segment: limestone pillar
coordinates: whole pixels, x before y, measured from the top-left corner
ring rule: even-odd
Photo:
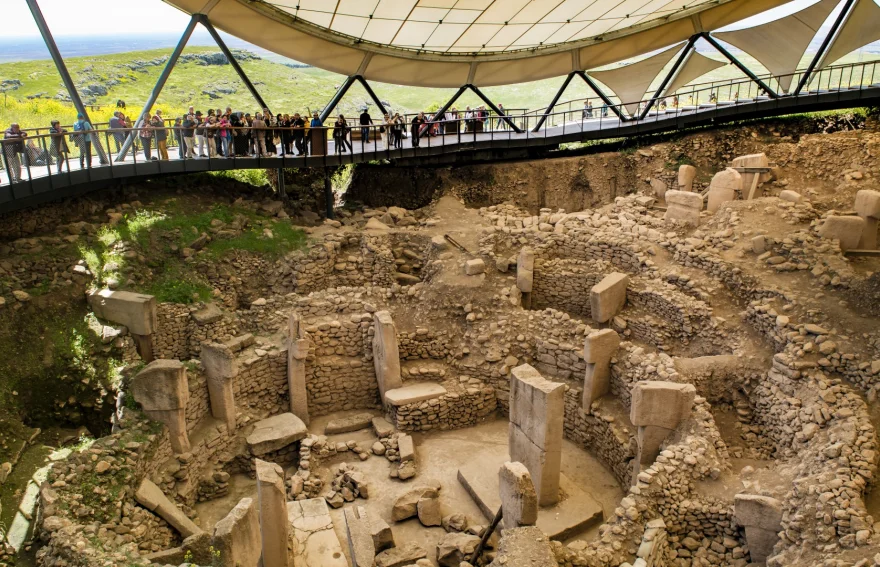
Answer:
[[[822,238],[833,240],[838,240],[841,251],[859,248],[867,224],[866,219],[856,216],[828,216],[818,232]]]
[[[127,327],[135,340],[138,352],[146,363],[153,362],[153,355],[152,336],[155,332],[157,327],[157,304],[154,296],[123,291],[116,291],[105,289],[89,294],[88,302],[93,311],[98,318],[107,320]]]
[[[626,293],[629,279],[626,274],[615,272],[606,276],[598,283],[591,288],[590,294],[591,316],[594,321],[601,323],[608,322],[622,310],[626,300]]]
[[[260,527],[262,542],[262,567],[290,567],[288,547],[289,527],[286,497],[283,479],[283,470],[277,464],[255,459],[260,519]]]
[[[584,358],[586,365],[586,371],[582,401],[582,408],[585,413],[589,413],[591,404],[596,400],[607,394],[610,389],[610,363],[620,344],[620,337],[613,329],[604,329],[598,331],[594,331],[585,338],[584,351]]]
[[[178,360],[157,360],[150,363],[133,378],[131,389],[131,393],[149,418],[161,422],[168,428],[170,441],[173,451],[177,454],[188,452],[191,448],[187,432],[185,415],[188,398],[188,385],[185,366]]]
[[[372,343],[374,362],[380,396],[383,403],[386,391],[402,387],[401,371],[397,336],[396,329],[390,313],[386,311],[379,311],[374,314],[374,335]]]
[[[717,211],[724,202],[735,200],[737,191],[741,191],[743,186],[743,179],[741,174],[733,168],[728,168],[715,174],[711,181],[707,198],[707,210],[713,213]]]
[[[734,516],[737,523],[745,528],[746,541],[750,552],[752,564],[764,564],[778,540],[778,534],[782,529],[781,525],[782,515],[782,505],[779,500],[766,496],[742,494],[737,494],[734,498]]]
[[[290,411],[308,425],[309,421],[308,396],[306,385],[306,371],[305,362],[309,352],[310,342],[307,336],[300,317],[297,313],[292,313],[289,319],[288,374],[288,381],[290,400]]]
[[[374,567],[376,551],[367,517],[366,509],[360,506],[351,506],[344,509],[345,524],[352,567]]]
[[[693,165],[680,165],[678,172],[678,191],[690,192],[693,191],[693,183],[695,179],[697,171]]]
[[[666,195],[667,210],[664,216],[664,221],[677,220],[691,226],[699,226],[700,222],[700,215],[703,205],[703,197],[699,193],[695,193],[680,191],[668,191]]]
[[[537,494],[529,472],[525,465],[519,462],[505,462],[499,470],[499,483],[500,497],[502,505],[504,526],[508,529],[533,525],[537,523],[538,507]]]
[[[202,365],[206,373],[211,409],[213,417],[221,420],[227,425],[227,432],[231,435],[236,429],[236,410],[234,398],[234,379],[238,374],[238,367],[235,355],[226,345],[220,343],[202,342],[200,355]]]
[[[535,253],[533,248],[525,247],[520,250],[517,259],[516,286],[522,293],[522,306],[529,309],[531,305],[531,293],[533,288]]]
[[[258,567],[261,553],[261,542],[259,510],[256,502],[250,498],[243,498],[226,516],[215,525],[211,544],[220,555],[220,567]]]
[[[523,463],[531,474],[541,506],[550,506],[558,502],[561,467],[561,453],[563,433],[564,405],[564,384],[548,381],[534,368],[526,364],[513,369],[510,388],[510,399],[509,452],[511,460]]]
[[[854,208],[859,216],[864,219],[865,223],[860,241],[858,247],[865,250],[873,250],[878,248],[878,222],[880,222],[880,191],[870,190],[859,190],[856,195],[855,204]]]
[[[631,404],[630,419],[633,425],[638,426],[637,437],[639,453],[633,464],[633,485],[643,465],[648,466],[653,463],[664,440],[679,424],[690,416],[696,394],[694,385],[659,381],[643,381],[637,383],[631,393]]]

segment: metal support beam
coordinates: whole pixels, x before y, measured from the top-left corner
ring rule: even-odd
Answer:
[[[517,133],[523,133],[523,130],[516,125],[513,121],[489,99],[474,85],[470,84],[466,86],[471,90],[493,111]]]
[[[671,81],[678,73],[681,67],[687,59],[691,51],[700,35],[696,34],[689,39],[685,47],[671,69],[655,92],[654,96],[648,101],[645,108],[639,117],[639,120],[644,120],[653,106],[664,95],[664,91]]]
[[[598,86],[584,71],[577,71],[576,74],[582,78],[587,84],[602,100],[605,105],[609,107],[614,114],[622,121],[630,120],[623,115],[621,111]]]
[[[229,62],[258,104],[261,110],[269,108],[268,106],[249,79],[219,34],[210,22],[206,14],[197,14],[193,17],[197,17],[199,22],[206,28]]]
[[[324,123],[336,107],[346,93],[355,81],[357,77],[353,75],[346,78],[345,82],[340,87],[326,106],[321,112],[319,116],[322,123]]]
[[[770,98],[778,98],[777,93],[761,80],[750,70],[746,67],[728,51],[713,37],[707,32],[705,32],[700,35],[705,39],[726,58],[758,85],[761,89],[765,91]]]
[[[355,77],[357,81],[361,83],[361,84],[373,101],[374,101],[382,115],[388,114],[388,112],[384,105],[374,92],[371,87],[365,79],[360,75],[356,75]]]
[[[65,87],[78,114],[81,114],[91,124],[91,120],[78,92],[61,54],[57,46],[36,0],[26,0],[33,17]],[[101,164],[110,163],[96,133],[91,135],[92,142],[96,149]]]
[[[532,132],[538,132],[546,120],[550,115],[564,92],[576,74],[576,72],[571,72],[567,77],[558,91],[533,129]]]
[[[326,218],[330,219],[334,219],[334,208],[335,200],[332,188],[332,181],[330,173],[330,168],[326,167],[324,169],[324,190],[326,210]]]
[[[151,110],[169,77],[194,30],[200,19],[200,14],[194,14],[191,19],[180,40],[172,53],[153,90],[139,115],[132,131],[126,139],[117,156],[117,161],[122,161],[133,143],[137,132],[143,121],[143,115]]]
[[[276,171],[277,177],[277,187],[279,196],[282,200],[286,200],[287,198],[285,182],[284,173],[284,169],[279,167]]]
[[[846,0],[840,13],[820,46],[818,50],[802,77],[792,95],[797,97],[803,89],[807,86],[814,70],[826,52],[830,44],[835,37],[854,6],[857,0]]]
[[[453,96],[446,104],[433,114],[432,121],[436,121],[438,117],[442,117],[446,112],[460,97],[467,89],[467,85],[466,85],[459,88],[458,90]],[[421,137],[427,133],[427,128],[424,126],[420,136]]]

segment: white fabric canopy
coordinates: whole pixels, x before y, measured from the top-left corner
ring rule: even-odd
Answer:
[[[733,45],[752,56],[777,77],[780,86],[784,92],[788,92],[793,78],[792,73],[797,70],[799,64],[810,43],[828,16],[840,0],[821,0],[808,8],[774,21],[754,27],[728,32],[714,33],[714,37]]]
[[[679,44],[636,63],[614,69],[602,71],[590,71],[588,75],[600,81],[615,93],[621,103],[624,103],[628,114],[633,118],[638,111],[639,104],[644,98],[652,83],[659,73],[681,49],[683,45]]]
[[[696,79],[716,69],[729,64],[725,61],[718,61],[705,56],[691,49],[686,61],[680,68],[667,87],[664,94],[672,94]]]
[[[874,0],[859,0],[847,18],[833,42],[818,66],[818,70],[829,65],[848,54],[870,43],[880,40],[880,9]]]
[[[519,83],[564,75],[572,71],[599,67],[662,49],[691,37],[695,33],[719,29],[792,0],[163,0],[190,14],[206,14],[216,28],[256,45],[302,62],[345,75],[359,74],[373,81],[428,87],[457,87],[469,82],[479,87]]]

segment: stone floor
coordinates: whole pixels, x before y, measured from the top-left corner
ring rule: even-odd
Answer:
[[[442,514],[465,513],[472,524],[487,524],[483,514],[456,477],[459,468],[478,460],[490,463],[507,454],[507,419],[498,418],[469,429],[412,435],[416,445],[417,477],[404,483],[387,477],[392,464],[383,457],[374,456],[366,461],[338,456],[321,463],[319,474],[329,484],[332,474],[330,469],[335,463],[346,462],[353,464],[371,480],[369,500],[357,499],[356,503],[375,511],[391,525],[396,543],[415,542],[427,548],[429,559],[436,560],[436,543],[446,532],[440,527],[425,528],[415,518],[394,524],[391,520],[392,506],[396,498],[424,479],[438,479],[442,485],[440,496]],[[562,471],[571,482],[583,487],[601,506],[606,517],[612,512],[624,494],[613,476],[598,460],[571,442],[563,441]],[[255,482],[243,474],[231,478],[229,494],[221,499],[196,505],[201,526],[208,529],[231,510],[242,497],[255,495]],[[377,439],[370,428],[361,431],[329,436],[334,441],[372,442]],[[322,434],[327,421],[364,410],[351,412],[339,412],[313,419],[309,428],[312,432]],[[342,508],[330,511],[336,532],[346,553],[344,516]],[[591,538],[598,524],[586,532],[576,535],[572,539]]]

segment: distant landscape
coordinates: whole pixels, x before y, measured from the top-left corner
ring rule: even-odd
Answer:
[[[135,39],[124,45],[118,38],[98,38],[91,47],[96,54],[64,57],[85,104],[94,105],[89,114],[94,122],[107,122],[115,109],[117,99],[125,100],[129,116],[136,116],[153,87],[171,52],[170,48],[116,52],[122,45],[137,46],[142,42],[172,41],[168,38]],[[32,59],[45,49],[38,40],[0,40],[0,52],[10,54],[2,48],[10,42],[17,44],[18,61],[0,63],[0,124],[4,129],[13,121],[25,127],[45,127],[56,118],[69,125],[75,118],[75,112],[51,59]],[[231,106],[235,110],[254,112],[258,106],[231,67],[223,59],[218,48],[208,45],[192,45],[185,48],[183,61],[175,68],[155,107],[163,110],[166,116],[179,116],[190,104],[201,110]],[[229,42],[251,80],[275,113],[305,112],[322,109],[345,78],[340,75],[300,64],[233,39]],[[380,99],[394,111],[407,112],[436,109],[455,93],[454,89],[421,88],[375,83],[373,87]],[[482,89],[492,100],[510,109],[536,109],[549,103],[565,77],[559,77],[530,83]],[[374,107],[363,87],[355,84],[335,112],[351,116],[358,114],[364,106]],[[735,67],[727,65],[701,78],[700,82],[742,77]],[[574,80],[561,100],[577,99],[594,95],[583,83]],[[840,62],[879,59],[880,54],[864,51],[849,56]],[[76,54],[86,50],[81,41],[66,44],[58,40],[63,52]],[[482,104],[476,96],[468,93],[456,103],[459,108]],[[743,61],[761,74],[764,69],[748,56],[741,53]]]

